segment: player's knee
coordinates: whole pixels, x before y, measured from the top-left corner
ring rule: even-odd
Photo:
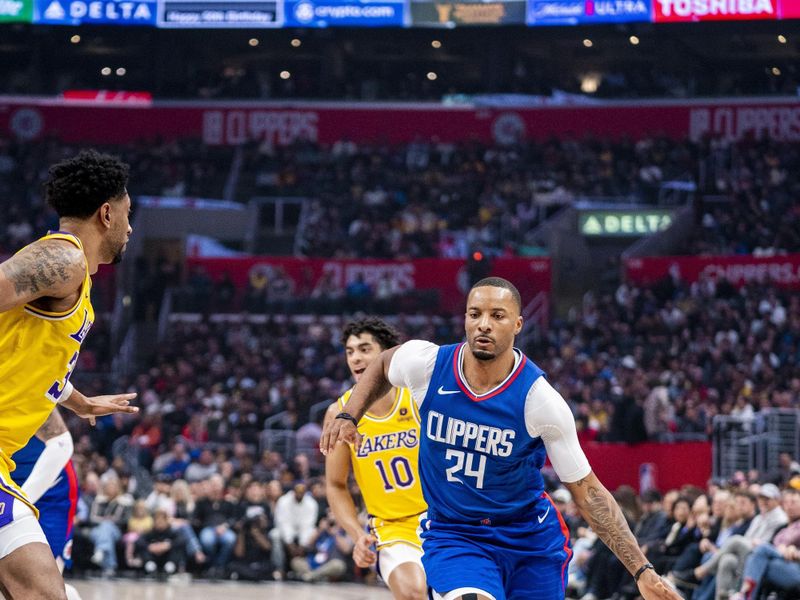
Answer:
[[[69,600],[64,586],[63,582],[55,582],[49,583],[43,582],[32,586],[37,589],[29,590],[32,594],[31,597],[43,600]]]
[[[418,582],[409,582],[403,585],[395,596],[396,600],[427,600],[427,588],[425,585]]]

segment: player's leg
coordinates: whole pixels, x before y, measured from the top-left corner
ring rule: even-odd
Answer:
[[[48,546],[42,542],[31,542],[17,548],[7,555],[0,559],[0,582],[6,591],[7,600],[67,600],[63,579],[58,570],[56,563]]]
[[[6,517],[1,521],[0,532],[0,583],[8,600],[66,600],[66,594],[62,577],[40,526],[31,508],[4,491],[0,490],[0,502]]]
[[[82,600],[82,599],[78,591],[70,583],[64,582],[66,594],[68,600]],[[60,556],[56,558],[57,565],[59,572],[63,574],[65,566],[63,558]]]
[[[427,596],[427,585],[421,559],[422,555],[421,549],[404,543],[398,543],[378,550],[378,568],[381,576],[387,584],[396,600],[425,600]]]

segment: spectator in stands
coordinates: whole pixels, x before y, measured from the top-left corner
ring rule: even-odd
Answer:
[[[218,466],[214,459],[213,453],[208,449],[203,449],[200,453],[196,461],[191,463],[186,470],[186,480],[189,482],[203,481],[209,478],[218,472]]]
[[[647,555],[650,549],[656,547],[661,541],[665,539],[670,526],[667,517],[662,508],[663,497],[659,491],[654,489],[644,491],[641,496],[642,512],[642,517],[636,525],[634,532],[643,553]]]
[[[735,535],[728,538],[718,551],[713,552],[710,559],[694,569],[693,573],[675,573],[676,579],[692,582],[692,577],[701,584],[694,596],[699,600],[709,600],[716,595],[718,600],[735,591],[739,583],[738,579],[746,558],[755,547],[771,540],[775,532],[789,521],[781,506],[781,492],[774,484],[764,484],[760,489],[758,496],[759,513],[752,521],[744,535]]]
[[[172,516],[172,526],[184,548],[181,556],[192,557],[197,565],[202,565],[207,561],[199,540],[192,526],[195,504],[189,485],[185,480],[180,479],[173,482],[170,491],[170,496],[174,509]]]
[[[133,505],[133,510],[128,521],[127,531],[122,537],[122,541],[125,547],[125,563],[130,567],[142,567],[141,560],[136,556],[134,551],[139,538],[153,528],[153,517],[144,500],[137,500]]]
[[[788,452],[781,452],[779,455],[779,472],[777,478],[781,485],[788,485],[793,476],[800,475],[800,463],[792,457],[792,454]]]
[[[280,453],[273,451],[265,450],[262,454],[259,462],[254,466],[252,474],[254,478],[260,481],[265,482],[279,478],[281,474],[286,468]]]
[[[770,584],[785,590],[793,588],[800,589],[800,536],[800,489],[789,488],[783,492],[783,508],[789,520],[788,525],[777,532],[771,541],[757,546],[745,561],[742,585],[739,592],[731,596],[731,600],[750,600],[759,597],[759,586],[766,579]]]
[[[276,503],[275,512],[275,528],[270,533],[270,538],[276,551],[273,553],[274,565],[279,575],[286,571],[286,554],[293,558],[305,555],[304,547],[309,547],[316,530],[315,527],[319,510],[317,503],[307,491],[306,483],[297,482],[292,490],[283,495]]]
[[[182,478],[190,464],[190,457],[184,444],[179,441],[174,441],[171,451],[160,454],[153,464],[152,471],[165,475],[171,479]]]
[[[157,509],[154,514],[154,520],[152,529],[141,537],[140,541],[141,555],[146,573],[151,574],[162,572],[168,575],[175,573],[180,562],[180,546],[177,535],[171,527],[168,512],[162,509]]]
[[[191,416],[189,421],[183,429],[181,433],[184,440],[190,448],[196,448],[208,442],[209,438],[209,434],[207,424],[203,414],[196,413]]]
[[[243,489],[242,498],[238,504],[238,517],[240,521],[248,518],[248,513],[259,514],[263,513],[267,516],[267,520],[271,522],[271,512],[269,506],[267,505],[264,487],[262,483],[256,480],[250,480],[244,485]]]
[[[269,539],[271,524],[264,506],[260,504],[250,504],[236,526],[237,538],[233,554],[233,560],[230,566],[231,577],[237,579],[257,581],[270,579],[273,569],[271,562],[271,556],[272,544]],[[249,486],[250,491],[255,488]]]
[[[672,506],[669,528],[663,541],[658,546],[651,548],[648,557],[660,572],[669,572],[672,566],[686,547],[695,541],[695,532],[691,509],[693,505],[689,497],[679,496]]]
[[[236,541],[236,535],[232,528],[236,521],[236,509],[234,505],[224,498],[225,488],[225,483],[221,475],[213,475],[207,480],[208,492],[208,497],[197,501],[193,517],[196,529],[200,531],[199,538],[204,552],[211,564],[209,573],[212,578],[222,577]]]
[[[109,477],[102,485],[102,493],[97,496],[92,505],[88,521],[94,526],[91,532],[91,538],[94,544],[94,552],[91,559],[93,563],[101,567],[105,576],[116,574],[117,564],[116,544],[120,540],[133,508],[133,499],[128,493],[121,490],[121,483],[118,477]]]
[[[136,425],[131,433],[131,442],[140,449],[139,461],[144,467],[149,469],[152,466],[154,458],[158,451],[161,443],[161,428],[160,417],[151,413],[143,416],[140,422]]]
[[[746,490],[738,489],[734,494],[738,519],[735,534],[744,534],[749,528],[753,520],[757,514],[758,508],[757,497],[753,494]]]
[[[174,478],[163,473],[156,476],[153,489],[145,500],[145,505],[149,513],[152,514],[159,509],[164,510],[172,517],[175,513],[175,504],[170,495]]]
[[[344,574],[347,567],[346,558],[352,551],[353,544],[345,532],[330,515],[322,518],[302,549],[302,554],[294,557],[291,562],[291,568],[301,581],[309,582],[328,581],[340,579]]]

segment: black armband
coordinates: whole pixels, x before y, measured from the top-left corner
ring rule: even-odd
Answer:
[[[646,570],[651,569],[655,571],[654,564],[647,562],[639,568],[633,576],[635,582],[637,583],[642,575]]]
[[[341,419],[349,421],[357,428],[358,426],[358,420],[352,415],[346,412],[341,412],[335,416],[335,419]]]

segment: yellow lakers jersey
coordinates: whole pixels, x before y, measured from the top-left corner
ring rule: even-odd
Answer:
[[[369,514],[384,520],[394,520],[424,512],[427,508],[422,493],[418,469],[418,456],[420,437],[420,419],[417,407],[408,389],[398,387],[393,407],[385,417],[378,417],[367,412],[360,420],[358,430],[363,437],[358,453],[351,445],[351,459],[355,477],[363,496]],[[337,400],[342,409],[352,393],[352,388]]]
[[[10,457],[27,443],[45,421],[58,402],[77,362],[80,348],[95,318],[90,299],[91,281],[87,267],[79,299],[69,310],[57,313],[45,311],[30,305],[19,306],[0,314],[0,485],[6,488],[11,487],[9,473],[16,467]],[[72,234],[57,232],[49,234],[40,239],[62,239],[74,244],[83,250],[80,240]],[[16,495],[22,494],[16,489]]]

